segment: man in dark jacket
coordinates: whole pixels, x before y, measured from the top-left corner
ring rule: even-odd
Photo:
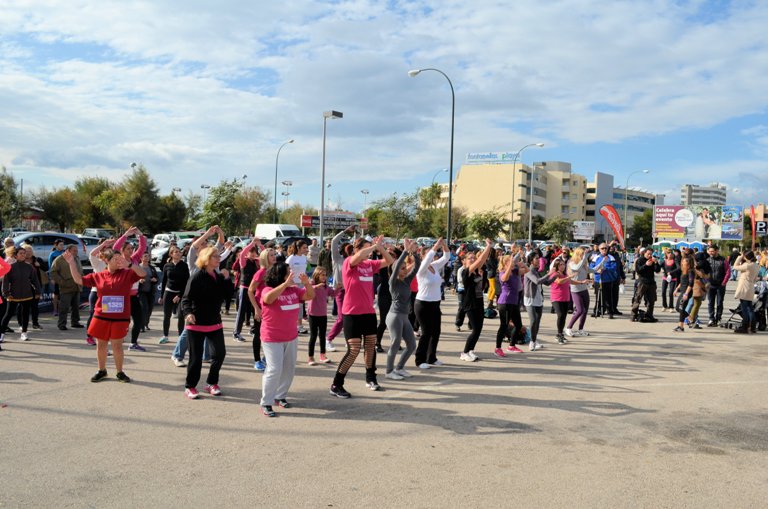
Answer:
[[[711,268],[710,286],[707,293],[709,321],[708,327],[716,327],[722,318],[724,296],[726,289],[726,285],[730,279],[731,275],[731,267],[729,261],[719,254],[719,247],[713,243],[708,249],[708,261]]]
[[[655,279],[655,274],[660,272],[661,267],[657,260],[653,257],[653,251],[647,248],[638,258],[635,263],[634,270],[637,276],[637,288],[634,297],[632,307],[632,321],[638,321],[640,303],[644,300],[647,302],[647,308],[644,320],[646,322],[655,322],[657,321],[653,315],[654,306],[657,296],[657,287]]]

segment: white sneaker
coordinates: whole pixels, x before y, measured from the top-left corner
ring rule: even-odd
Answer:
[[[582,330],[580,330],[575,333],[579,336],[584,337],[591,335],[589,333],[589,332]]]
[[[574,333],[571,328],[566,328],[564,331],[565,335],[569,337],[574,337],[575,334]],[[577,333],[576,335],[578,335]]]
[[[468,354],[473,362],[478,360],[478,356],[473,352],[475,351],[469,351]]]
[[[29,339],[29,337],[27,333],[26,332],[22,332],[20,338],[21,341],[28,341]]]
[[[187,365],[182,360],[175,358],[172,354],[171,358],[173,362],[176,367],[184,367]]]
[[[423,370],[429,369],[432,367],[427,363],[422,363],[418,365],[419,368]]]
[[[326,351],[333,352],[337,351],[333,344],[329,341],[327,341],[326,344]]]
[[[404,377],[400,375],[395,371],[390,372],[385,374],[385,378],[393,380],[403,380]]]
[[[434,361],[436,362],[429,364],[432,366],[441,366],[445,364],[440,360],[438,359]]]
[[[536,341],[530,341],[529,344],[529,351],[535,351],[536,349]]]
[[[409,378],[414,376],[409,372],[404,369],[395,369],[394,372],[404,378]]]
[[[472,362],[475,360],[467,353],[461,353],[460,358],[460,360],[467,362]]]
[[[543,349],[544,347],[544,345],[540,342],[542,341],[537,340],[536,343],[535,349],[538,350]]]
[[[5,334],[0,334],[0,343],[3,343],[4,342],[4,338]]]
[[[373,381],[371,382],[366,382],[366,387],[372,391],[377,391],[382,390],[380,386],[377,382]]]

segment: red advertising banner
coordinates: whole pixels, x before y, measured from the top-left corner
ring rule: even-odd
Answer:
[[[612,205],[605,205],[600,208],[599,212],[606,220],[610,225],[618,241],[619,241],[623,250],[624,247],[624,239],[622,223],[618,213]]]

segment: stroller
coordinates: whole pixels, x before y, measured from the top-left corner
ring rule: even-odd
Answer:
[[[768,309],[768,281],[757,281],[754,286],[754,291],[756,296],[753,300],[753,309],[756,316],[756,323],[752,323],[752,331],[758,330],[762,331],[766,331],[766,313]],[[744,319],[739,305],[735,308],[729,308],[731,315],[726,322],[721,322],[721,327],[729,329],[735,329],[741,327]]]

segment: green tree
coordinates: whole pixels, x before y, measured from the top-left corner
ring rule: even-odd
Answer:
[[[416,193],[399,195],[396,193],[391,196],[374,201],[370,206],[368,210],[369,226],[369,230],[377,233],[381,235],[386,235],[398,239],[413,231],[416,213],[418,209],[418,198]]]
[[[137,165],[133,170],[119,185],[101,193],[95,200],[98,206],[109,213],[115,225],[124,228],[134,225],[145,231],[153,231],[159,218],[159,194],[157,186],[143,165]]]
[[[185,218],[183,224],[183,228],[186,230],[192,230],[197,229],[201,220],[202,208],[202,196],[191,191],[187,191],[189,192],[184,196],[183,201],[185,206],[186,212]]]
[[[76,220],[79,208],[79,202],[77,194],[71,189],[66,187],[49,191],[44,187],[30,194],[32,202],[43,211],[43,217],[45,221],[56,226],[59,232],[65,232],[72,229]]]
[[[152,227],[154,232],[164,232],[181,230],[184,227],[184,223],[187,216],[187,209],[182,199],[174,193],[160,197],[158,208],[158,217],[156,222]]]
[[[504,227],[505,222],[503,213],[498,208],[491,210],[475,214],[468,220],[468,229],[477,236],[482,239],[488,238],[495,240]]]
[[[641,237],[644,243],[652,243],[653,213],[653,209],[646,209],[641,215],[635,216],[634,221],[627,231],[628,243],[633,245],[641,243],[640,242]]]
[[[210,188],[207,197],[202,207],[202,213],[198,223],[198,228],[206,228],[212,225],[219,225],[228,235],[236,232],[240,224],[244,223],[243,211],[238,210],[235,203],[236,196],[242,187],[242,182],[234,178],[232,181],[223,180],[217,185]]]
[[[254,232],[256,224],[261,223],[268,223],[272,222],[273,216],[273,209],[271,201],[271,194],[258,187],[244,187],[235,197],[235,207],[243,213],[239,217],[241,221],[233,232],[238,233]]]
[[[560,217],[555,217],[545,221],[538,231],[548,239],[552,239],[561,244],[567,241],[571,238],[573,223],[567,219]]]
[[[4,166],[0,166],[0,229],[12,227],[16,226],[20,220],[23,208],[22,199],[18,192],[16,180],[12,173],[9,173]]]
[[[85,228],[90,227],[115,227],[115,223],[109,212],[99,205],[97,198],[114,187],[108,179],[100,177],[84,177],[76,181],[74,187],[77,203],[77,209],[74,227],[76,231],[81,231]]]

